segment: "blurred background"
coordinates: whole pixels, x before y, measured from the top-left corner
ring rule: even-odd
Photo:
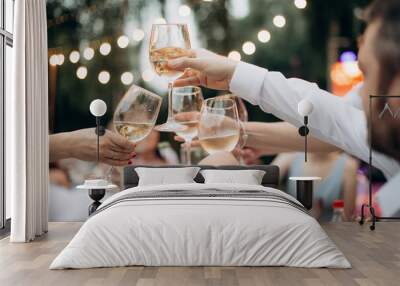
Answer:
[[[364,0],[196,0],[188,1],[176,0],[47,0],[49,61],[49,80],[50,132],[54,133],[95,126],[95,121],[88,108],[93,99],[100,98],[106,102],[109,108],[103,120],[104,125],[108,124],[119,101],[132,83],[138,85],[165,97],[158,123],[166,121],[167,109],[166,99],[167,82],[155,74],[149,62],[148,49],[151,23],[188,23],[192,48],[206,48],[237,60],[242,60],[272,70],[280,71],[287,77],[297,77],[314,82],[338,96],[343,96],[363,79],[357,64],[357,38],[363,32],[362,9],[371,2]],[[357,181],[353,191],[357,193],[357,205],[365,200],[367,184],[362,165],[358,163],[352,175]],[[168,132],[149,136],[147,143],[156,148],[165,143],[179,155],[179,145]],[[245,102],[249,121],[259,121],[272,122],[278,119]],[[64,163],[61,169],[68,170],[68,179],[85,172]],[[203,88],[204,98],[215,96],[216,92]],[[257,163],[270,163],[275,157],[261,157]],[[377,190],[384,180],[377,173]],[[343,174],[336,179],[341,182]]]

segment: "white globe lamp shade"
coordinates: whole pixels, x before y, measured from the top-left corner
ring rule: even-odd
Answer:
[[[90,105],[90,111],[92,115],[96,117],[100,117],[104,115],[105,114],[107,110],[107,106],[106,104],[103,100],[97,99],[95,100],[93,100]]]
[[[309,100],[305,99],[304,99],[300,101],[298,105],[298,113],[302,116],[304,117],[307,116],[312,113],[313,109],[313,105]]]

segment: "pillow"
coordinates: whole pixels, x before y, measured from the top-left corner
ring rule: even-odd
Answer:
[[[202,170],[201,173],[205,180],[205,184],[212,183],[231,183],[238,184],[257,185],[262,185],[262,180],[266,172],[261,170]]]
[[[138,186],[144,186],[155,185],[176,184],[195,183],[194,179],[201,168],[197,167],[193,167],[173,168],[153,168],[139,167],[134,170],[138,173],[139,181]]]

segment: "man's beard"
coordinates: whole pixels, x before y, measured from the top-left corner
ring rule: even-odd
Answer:
[[[400,118],[391,118],[386,120],[382,120],[379,125],[375,123],[371,130],[371,136],[372,148],[377,151],[390,157],[400,162]],[[371,126],[368,127],[371,128]]]

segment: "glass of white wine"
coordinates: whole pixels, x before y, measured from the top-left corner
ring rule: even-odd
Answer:
[[[136,143],[142,140],[149,135],[155,124],[158,116],[162,101],[161,97],[138,86],[132,85],[123,97],[118,104],[113,117],[113,122],[116,132],[123,136],[133,143]]]
[[[186,160],[185,164],[191,165],[191,143],[193,139],[198,135],[198,124],[201,110],[203,102],[203,98],[201,88],[194,86],[187,86],[185,87],[174,88],[172,94],[172,114],[175,121],[176,122],[184,127],[184,128],[177,130],[176,134],[181,137],[185,140],[186,150]]]
[[[168,81],[168,117],[167,122],[156,127],[157,131],[168,132],[174,132],[177,130],[185,128],[175,122],[171,108],[172,104],[172,96],[173,82],[184,73],[169,69],[167,64],[169,60],[175,59],[177,58],[190,56],[190,51],[191,46],[190,42],[188,29],[186,24],[153,24],[150,37],[149,55],[150,61],[156,73],[160,76],[165,77]]]
[[[245,122],[248,122],[248,113],[245,104],[241,98],[233,94],[227,94],[223,95],[217,96],[217,98],[226,99],[231,99],[235,101],[237,107],[239,119],[240,127],[240,135],[238,145],[239,151],[239,159],[240,165],[245,165],[245,163],[242,154],[243,149],[246,145],[248,137],[248,135],[245,128]]]
[[[210,154],[212,154],[223,151],[229,152],[233,151],[239,140],[240,132],[240,126],[238,113],[236,103],[232,99],[216,98],[212,98],[204,101],[200,116],[200,119],[198,127],[198,135],[201,146]]]
[[[119,102],[114,112],[113,119],[114,128],[116,132],[126,138],[131,142],[136,143],[142,140],[148,136],[154,127],[159,113],[162,102],[162,98],[156,94],[134,85],[132,85]],[[105,178],[111,181],[110,178],[114,167],[110,167],[106,173]]]

